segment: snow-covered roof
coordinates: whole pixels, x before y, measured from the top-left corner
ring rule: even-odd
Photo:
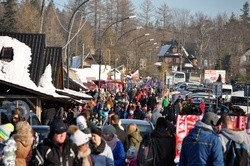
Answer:
[[[63,90],[59,89],[56,90],[56,92],[61,93],[65,95],[69,95],[74,96],[78,98],[91,99],[92,99],[92,96],[86,94],[81,92],[79,92],[65,88]]]
[[[185,63],[184,66],[185,67],[189,68],[193,68],[193,65],[189,63]]]
[[[78,76],[83,83],[87,83],[88,80],[99,80],[99,66],[98,64],[92,64],[90,68],[75,69],[75,68],[73,69],[72,67],[72,70],[75,70]],[[101,77],[100,79],[103,80],[107,80],[108,78],[108,74],[111,70],[111,66],[107,65],[101,65]],[[117,77],[118,79],[118,74]]]
[[[6,36],[0,36],[0,50],[4,47],[11,47],[13,50],[13,60],[9,62],[1,60],[0,61],[0,69],[1,67],[0,76],[0,80],[24,88],[31,90],[35,92],[39,92],[41,94],[52,96],[56,98],[69,98],[69,97],[57,94],[55,91],[55,88],[52,83],[51,72],[51,67],[49,64],[46,68],[44,73],[41,78],[39,85],[40,86],[36,86],[34,82],[30,79],[30,74],[29,69],[28,69],[31,63],[31,48],[25,44],[14,38],[13,38]]]

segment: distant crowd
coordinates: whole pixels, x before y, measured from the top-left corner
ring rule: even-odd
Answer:
[[[232,161],[247,165],[250,154],[250,140],[246,131],[233,128],[233,123],[229,115],[225,114],[219,118],[215,112],[206,112],[204,100],[196,108],[191,99],[187,97],[184,99],[180,96],[173,100],[170,93],[161,97],[162,91],[150,87],[143,89],[133,88],[119,91],[115,94],[104,90],[98,96],[96,91],[92,91],[93,99],[83,104],[73,105],[67,109],[46,103],[43,105],[42,118],[42,125],[50,125],[50,131],[47,137],[43,140],[39,140],[39,136],[32,129],[28,122],[22,118],[22,112],[17,108],[12,111],[11,122],[0,125],[0,140],[1,144],[0,149],[0,165],[41,166],[74,166],[90,166],[94,165],[125,166],[147,165],[162,166],[175,165],[176,115],[183,114],[203,115],[202,120],[197,122],[194,127],[184,139],[182,144],[179,165],[226,165],[231,164],[231,156],[235,154],[232,150],[233,145],[238,145],[246,148],[241,151],[240,159]],[[155,128],[152,133],[142,136],[139,128],[136,123],[133,123],[133,119],[145,120],[151,122]],[[131,123],[123,127],[120,119],[131,119]],[[221,124],[221,130],[217,127]]]

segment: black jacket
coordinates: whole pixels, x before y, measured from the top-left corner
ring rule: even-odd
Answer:
[[[67,137],[63,146],[63,151],[61,154],[59,146],[54,143],[51,138],[46,138],[43,143],[39,144],[37,148],[34,151],[32,155],[32,159],[30,163],[30,166],[80,166],[80,160],[78,157],[78,147]]]
[[[175,137],[171,136],[166,129],[162,128],[156,127],[154,131],[152,132],[151,136],[154,140],[156,146],[157,152],[154,157],[155,159],[155,165],[160,166],[175,166],[176,164],[174,163],[175,153]]]
[[[155,96],[151,96],[148,98],[148,102],[147,103],[150,108],[153,109],[157,102],[156,97]]]

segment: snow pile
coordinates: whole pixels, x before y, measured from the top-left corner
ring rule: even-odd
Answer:
[[[31,88],[35,88],[36,86],[34,82],[30,79],[30,74],[28,68],[31,63],[31,48],[25,44],[21,42],[16,39],[6,36],[0,36],[0,49],[2,50],[3,47],[12,47],[13,49],[14,56],[12,61],[8,62],[1,60],[0,61],[0,79]]]
[[[49,91],[54,92],[55,92],[55,88],[53,84],[52,83],[52,79],[51,77],[52,73],[51,69],[51,65],[49,64],[46,68],[43,74],[40,79],[39,86],[40,87],[41,87]]]

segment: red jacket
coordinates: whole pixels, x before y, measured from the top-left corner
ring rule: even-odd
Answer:
[[[199,107],[203,114],[205,113],[205,103],[206,102],[202,101],[199,106]]]

